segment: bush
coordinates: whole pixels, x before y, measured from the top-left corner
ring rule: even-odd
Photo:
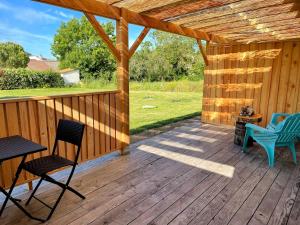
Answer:
[[[37,71],[33,71],[25,69],[6,69],[0,72],[0,89],[3,90],[21,89],[30,88],[41,88],[60,87],[64,86],[64,82],[62,76],[61,78],[60,74],[52,71],[41,72]]]

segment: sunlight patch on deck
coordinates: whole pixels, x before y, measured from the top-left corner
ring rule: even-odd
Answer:
[[[194,128],[189,131],[194,132],[202,132],[210,134],[223,135],[228,135],[228,133],[220,131],[210,130],[206,128],[204,129],[198,128]]]
[[[192,140],[201,141],[207,142],[209,143],[213,143],[217,141],[218,140],[214,138],[204,137],[206,136],[194,135],[186,133],[179,133],[181,134],[177,134],[176,137],[188,139]]]
[[[160,148],[153,147],[153,146],[142,145],[138,147],[139,150],[152,154],[158,155],[162,157],[166,158],[191,166],[208,171],[214,173],[231,178],[233,177],[235,168],[232,166],[211,161],[187,155],[175,152],[171,152]]]
[[[185,149],[183,150],[188,150],[196,152],[204,152],[204,150],[200,148],[198,148],[184,144],[178,143],[180,142],[168,141],[161,141],[158,143],[165,145],[176,148]]]

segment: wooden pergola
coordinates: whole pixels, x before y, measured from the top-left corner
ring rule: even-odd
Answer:
[[[122,146],[126,147],[129,143],[129,81],[128,76],[129,64],[129,60],[151,28],[186,36],[196,39],[202,54],[207,65],[208,65],[208,59],[205,51],[201,43],[201,39],[207,41],[207,43],[230,44],[273,42],[293,40],[300,40],[300,5],[298,0],[276,0],[272,1],[254,0],[170,0],[163,1],[159,0],[38,0],[36,1],[83,12],[115,57],[118,63],[118,82],[121,93],[121,97],[122,107],[121,111],[122,131]],[[115,46],[94,16],[100,16],[117,20],[117,45]],[[145,27],[131,48],[128,47],[128,23],[139,25]]]
[[[51,149],[57,125],[60,118],[65,118],[80,121],[87,125],[82,144],[81,162],[96,158],[117,150],[124,151],[130,142],[129,131],[129,60],[151,28],[193,38],[197,41],[200,50],[207,65],[205,70],[202,115],[202,122],[218,124],[232,124],[232,113],[239,112],[241,106],[250,105],[254,107],[255,111],[263,115],[263,126],[268,122],[273,112],[286,112],[291,113],[300,112],[300,0],[163,0],[36,0],[36,1],[83,12],[107,46],[117,60],[118,90],[109,92],[99,92],[29,98],[8,99],[0,101],[0,136],[19,135],[39,143]],[[18,160],[11,160],[0,167],[1,178],[0,183],[9,188]],[[95,17],[100,16],[116,20],[117,27],[116,31],[117,40],[115,45]],[[129,49],[128,38],[128,23],[145,27],[133,45]],[[69,145],[59,145],[59,155],[72,159],[74,155]],[[35,178],[24,173],[19,183],[31,182]],[[203,40],[207,42],[206,49],[202,45]],[[33,154],[32,158],[39,157]],[[42,155],[50,154],[46,152]]]

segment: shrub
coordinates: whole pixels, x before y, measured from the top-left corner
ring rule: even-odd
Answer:
[[[3,90],[21,89],[30,88],[43,88],[56,87],[60,87],[64,86],[64,82],[62,76],[61,78],[60,74],[52,71],[41,72],[37,71],[33,71],[25,69],[4,69],[4,70],[0,72],[0,89]]]

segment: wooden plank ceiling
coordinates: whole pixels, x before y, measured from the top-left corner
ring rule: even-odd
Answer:
[[[287,40],[296,39],[300,39],[300,0],[162,0],[100,0],[103,2],[121,8],[125,8],[131,11],[156,18],[165,21],[171,22],[184,27],[206,32],[210,35],[217,35],[233,41],[246,43],[255,42],[265,42]]]
[[[171,27],[170,32],[182,34],[188,36],[206,40],[210,39],[213,41],[219,42],[226,40],[244,43],[259,42],[268,42],[300,39],[300,0],[74,0],[35,0],[42,2],[53,4],[78,10],[78,6],[82,5],[82,11],[95,12],[100,3],[111,8],[101,9],[104,16],[110,12],[115,13],[118,9],[123,8],[127,9],[134,18],[130,22],[137,24],[146,26],[155,24],[156,26],[149,28],[162,28],[166,31]],[[111,16],[115,19],[115,14]]]

